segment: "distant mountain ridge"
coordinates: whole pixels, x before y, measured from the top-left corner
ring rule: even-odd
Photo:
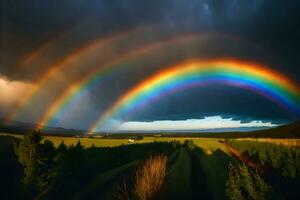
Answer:
[[[6,122],[6,120],[4,119],[0,119],[0,132],[14,133],[18,134],[22,134],[25,132],[31,131],[37,129],[42,130],[40,131],[44,134],[59,135],[83,135],[87,132],[84,130],[71,129],[67,129],[60,127],[45,127],[41,125],[37,124],[24,122],[14,121]]]
[[[266,126],[261,127],[261,126],[257,127],[240,127],[234,128],[236,127],[230,128],[216,128],[208,129],[194,130],[196,129],[188,130],[156,130],[152,131],[150,130],[140,131],[141,130],[134,131],[136,130],[129,131],[123,130],[125,131],[113,131],[108,133],[114,134],[131,133],[217,133],[236,132],[245,132],[261,130],[270,129],[270,127]]]
[[[258,127],[243,128],[242,130],[238,130],[229,128],[206,130],[197,131],[193,130],[189,131],[138,131],[116,132],[101,132],[96,135],[108,135],[113,137],[115,136],[138,135],[148,135],[163,134],[163,136],[182,137],[205,137],[228,138],[260,138],[264,137],[271,138],[300,138],[300,120],[288,124],[279,126],[274,128],[264,127],[259,127],[263,129],[257,131]],[[40,129],[43,134],[56,135],[67,135],[71,136],[78,135],[84,135],[88,132],[86,130],[68,129],[63,128],[59,127],[44,127],[38,124],[13,121],[8,123],[1,119],[0,120],[0,132],[14,133],[19,134],[23,134],[26,132],[31,131],[35,129]]]
[[[188,134],[184,134],[184,136],[188,136],[195,137],[195,136],[200,137],[206,137],[227,138],[300,138],[300,120],[288,124],[279,126],[278,127],[261,130],[242,132],[218,132],[210,133],[212,132]],[[180,133],[177,136],[183,135]],[[175,134],[168,134],[173,136]]]

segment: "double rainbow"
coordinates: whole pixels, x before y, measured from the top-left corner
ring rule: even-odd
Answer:
[[[122,54],[109,62],[99,65],[96,69],[89,73],[81,79],[73,83],[63,92],[61,96],[56,99],[49,107],[42,117],[38,120],[38,124],[43,125],[49,126],[53,125],[57,117],[63,117],[67,112],[70,107],[80,100],[81,97],[85,95],[88,91],[98,87],[101,83],[105,82],[105,79],[118,70],[123,66],[133,66],[139,64],[140,66],[141,58],[158,54],[158,55],[162,52],[178,51],[178,48],[186,45],[191,48],[196,46],[216,35],[206,34],[189,34],[184,36],[168,38],[166,40],[158,41],[152,43],[148,45],[137,48]],[[222,36],[224,38],[228,37]]]
[[[45,112],[38,116],[37,124],[48,126],[52,126],[58,117],[63,117],[71,107],[84,95],[92,89],[96,88],[118,70],[125,66],[129,67],[140,66],[145,62],[154,58],[158,61],[155,67],[161,68],[160,58],[167,52],[177,58],[177,53],[184,54],[186,49],[192,52],[198,52],[199,49],[205,49],[206,42],[219,35],[209,34],[203,34],[175,35],[170,38],[163,34],[158,34],[152,39],[148,39],[143,33],[149,30],[142,28],[135,30],[129,30],[103,38],[98,39],[75,51],[66,57],[50,67],[48,71],[36,82],[38,82],[19,103],[15,110],[8,118],[11,120],[22,116],[22,113],[26,113],[26,108],[45,93],[45,87],[62,78],[60,75],[62,71],[73,69],[75,67],[79,69],[91,69],[85,65],[79,66],[83,61],[87,60],[98,52],[108,52],[112,51],[121,45],[130,38],[135,38],[141,34],[145,36],[137,37],[136,41],[116,52],[102,59],[97,60],[97,68],[93,68],[84,76],[80,80],[69,78],[73,82],[69,85],[64,85],[56,91],[59,96],[53,96],[51,101],[44,103]],[[195,60],[177,65],[163,70],[146,80],[127,92],[122,96],[105,112],[99,117],[90,130],[93,132],[102,128],[105,123],[110,119],[117,119],[134,114],[137,110],[142,109],[150,103],[171,93],[192,87],[204,86],[208,84],[224,84],[236,87],[240,87],[260,94],[279,104],[290,111],[295,113],[300,117],[300,94],[298,86],[286,77],[262,65],[227,59]],[[222,36],[222,39],[239,40],[238,38],[234,38]],[[194,53],[192,57],[196,57],[199,55]],[[161,40],[156,41],[157,38]]]
[[[154,100],[160,97],[179,90],[195,86],[217,83],[220,83],[250,90],[266,97],[292,112],[299,114],[300,112],[300,90],[298,86],[286,77],[262,65],[235,60],[222,59],[220,60],[196,60],[180,64],[160,71],[156,74],[142,82],[127,92],[122,96],[103,114],[99,118],[94,125],[90,129],[90,133],[95,132],[103,127],[107,123],[109,119],[118,119],[150,103]]]
[[[25,110],[35,99],[39,97],[40,93],[43,92],[46,86],[52,84],[55,80],[59,79],[60,80],[64,78],[59,75],[64,71],[72,69],[76,64],[81,62],[86,59],[89,55],[98,50],[104,50],[109,51],[105,48],[111,47],[112,49],[116,45],[124,40],[128,39],[129,36],[133,37],[139,35],[147,30],[147,26],[146,28],[138,28],[127,30],[113,34],[103,38],[99,38],[92,41],[80,48],[75,50],[60,60],[56,63],[50,66],[47,66],[48,70],[38,79],[36,84],[32,88],[24,97],[18,104],[8,117],[8,121],[17,120],[22,114]],[[35,57],[41,53],[38,50],[28,57],[34,57],[32,58],[27,58],[22,62],[27,62]],[[46,47],[49,44],[45,44]]]

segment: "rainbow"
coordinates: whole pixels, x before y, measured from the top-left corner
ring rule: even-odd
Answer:
[[[129,35],[131,35],[136,32],[138,33],[145,30],[147,28],[137,28],[128,30],[116,33],[103,38],[99,38],[76,50],[75,50],[61,60],[51,66],[47,67],[50,68],[40,77],[29,92],[25,95],[23,99],[20,100],[15,108],[9,115],[7,118],[7,122],[18,119],[23,111],[34,99],[34,98],[38,96],[39,92],[43,90],[46,85],[53,81],[57,75],[62,71],[72,67],[74,63],[78,62],[88,56],[90,52],[94,51],[100,48],[103,48],[107,46],[111,46],[115,42],[121,40]]]
[[[39,119],[37,124],[44,125],[53,125],[54,120],[59,116],[63,116],[67,111],[67,110],[75,101],[80,99],[80,97],[84,95],[86,90],[91,90],[96,87],[101,83],[111,74],[121,67],[128,64],[132,64],[134,59],[138,59],[147,55],[152,54],[156,54],[159,52],[163,52],[164,50],[173,46],[177,46],[186,45],[195,45],[200,41],[204,41],[209,38],[217,36],[213,34],[190,34],[182,36],[155,42],[149,45],[134,49],[123,54],[111,61],[99,66],[93,71],[86,76],[70,85],[50,106],[41,118]],[[231,39],[235,39],[228,36]],[[224,36],[223,36],[221,37],[228,38]]]
[[[259,64],[249,63],[242,61],[230,59],[221,59],[219,60],[195,60],[176,65],[162,70],[151,77],[145,80],[127,92],[122,96],[105,112],[100,117],[90,129],[89,132],[91,133],[95,132],[106,124],[108,120],[113,118],[117,119],[130,113],[148,104],[154,100],[169,93],[194,86],[217,83],[221,83],[250,90],[262,95],[277,103],[283,107],[294,113],[300,114],[300,91],[299,87],[285,76],[264,66]]]

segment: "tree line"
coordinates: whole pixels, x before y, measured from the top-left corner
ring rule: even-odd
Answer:
[[[295,177],[300,177],[300,148],[296,146],[286,146],[275,144],[265,142],[247,141],[243,141],[231,139],[224,140],[225,142],[232,147],[239,150],[241,153],[245,154],[254,160],[267,167],[276,169],[280,170],[283,176],[288,177],[297,178]]]

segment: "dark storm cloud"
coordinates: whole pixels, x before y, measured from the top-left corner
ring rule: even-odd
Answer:
[[[68,0],[64,1],[56,0],[49,0],[41,1],[37,0],[15,1],[1,0],[0,74],[11,80],[17,80],[33,82],[45,72],[50,65],[54,64],[75,50],[98,38],[129,29],[153,24],[165,27],[170,31],[175,33],[183,30],[187,32],[212,32],[224,35],[230,35],[248,41],[259,48],[249,48],[245,45],[230,43],[230,41],[212,41],[205,51],[199,49],[197,54],[187,51],[181,54],[170,54],[160,60],[163,63],[169,64],[178,60],[203,55],[210,57],[229,56],[252,60],[267,64],[286,74],[295,81],[300,82],[300,56],[300,31],[299,27],[300,17],[298,10],[300,6],[300,1],[294,0],[255,0],[251,1],[243,0],[163,0],[142,1],[138,0]],[[138,113],[133,119],[139,120],[202,118],[206,115],[219,114],[226,116],[242,118],[245,122],[253,118],[278,120],[293,119],[289,115],[268,101],[254,94],[239,90],[212,86],[208,91],[192,90],[183,93],[181,97],[174,95],[158,103],[154,109],[149,109],[142,113]],[[106,95],[99,106],[99,98],[103,97],[101,87],[99,91],[92,91],[89,95],[89,107],[82,108],[87,115],[86,120],[82,124],[86,124],[125,91],[147,76],[151,71],[146,66],[143,70],[135,68],[119,72],[111,78],[122,78],[122,84],[111,79],[105,87],[110,87],[111,93]],[[28,55],[41,48],[43,53],[38,61],[27,68],[22,68],[21,64]],[[189,101],[188,105],[183,103],[182,99]],[[67,119],[71,127],[73,119]],[[153,64],[149,58],[148,66]],[[207,99],[200,99],[203,95]],[[214,106],[207,106],[208,102]]]
[[[300,61],[297,55],[299,51],[299,19],[298,9],[300,5],[299,1],[261,0],[250,1],[224,0],[191,0],[187,1],[177,0],[161,1],[157,0],[149,1],[128,0],[124,1],[119,0],[107,1],[94,0],[84,1],[77,0],[63,1],[43,1],[31,0],[19,2],[3,0],[1,4],[1,69],[0,73],[17,78],[22,78],[14,68],[18,67],[18,63],[28,54],[41,46],[48,41],[54,40],[65,32],[66,36],[57,42],[64,41],[68,36],[71,40],[61,45],[57,44],[57,52],[53,53],[52,60],[61,57],[92,39],[110,32],[115,32],[132,27],[148,24],[167,24],[175,30],[184,27],[191,30],[208,31],[214,31],[222,33],[237,35],[251,40],[268,49],[278,56],[282,66],[299,66]],[[41,67],[31,73],[39,72],[45,69]],[[293,72],[293,69],[286,69],[287,72]]]
[[[84,1],[77,0],[65,1],[42,1],[30,0],[17,3],[13,1],[2,1],[1,10],[2,8],[1,25],[1,69],[0,73],[13,77],[17,75],[15,69],[24,57],[36,49],[38,49],[45,43],[49,42],[57,43],[51,59],[54,60],[67,54],[94,39],[105,35],[109,33],[116,32],[149,23],[154,23],[159,16],[158,14],[152,14],[153,10],[162,14],[163,12],[159,10],[165,7],[156,1],[141,4],[136,1],[129,2],[125,1],[100,1],[96,0]],[[22,76],[27,75],[22,72],[21,76],[15,78],[23,78]],[[37,68],[38,72],[44,70]],[[36,73],[36,69],[35,71],[31,73]]]
[[[282,71],[287,73],[291,75],[294,79],[299,80],[299,73],[300,59],[299,55],[300,49],[300,42],[299,37],[300,33],[300,29],[298,28],[300,24],[300,17],[299,10],[300,2],[292,0],[288,1],[277,1],[266,1],[262,4],[261,11],[254,18],[253,22],[244,30],[246,30],[245,34],[261,45],[264,46],[274,53],[275,56],[282,59],[278,64],[283,66]]]
[[[199,87],[177,93],[172,94],[167,97],[148,105],[145,109],[138,111],[124,119],[130,121],[136,121],[140,120],[144,121],[163,120],[173,120],[196,119],[200,119],[206,116],[214,116],[219,115],[225,118],[232,118],[246,123],[256,119],[268,121],[274,121],[280,123],[296,119],[298,117],[278,105],[271,103],[269,99],[248,91],[238,88],[227,87],[219,85],[210,85],[212,86]]]

